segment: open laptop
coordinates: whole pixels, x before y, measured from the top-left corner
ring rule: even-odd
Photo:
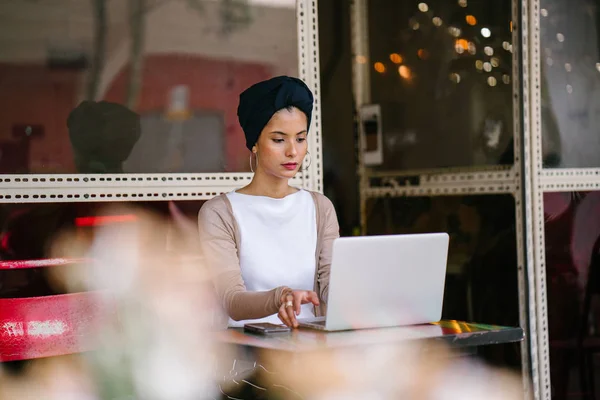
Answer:
[[[301,327],[330,331],[361,329],[421,324],[440,321],[441,317],[449,241],[449,236],[445,233],[351,237],[338,238],[334,240],[327,307],[327,316],[298,320]]]

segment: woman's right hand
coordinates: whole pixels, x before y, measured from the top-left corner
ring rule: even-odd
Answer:
[[[318,307],[319,303],[318,295],[314,291],[300,290],[293,290],[293,291],[284,293],[282,297],[282,303],[279,309],[278,314],[279,319],[288,327],[297,328],[298,324],[296,317],[301,311],[301,305],[311,303]]]

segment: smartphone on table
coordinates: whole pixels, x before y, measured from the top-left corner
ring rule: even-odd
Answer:
[[[249,323],[244,325],[244,330],[250,332],[264,335],[278,333],[283,333],[290,332],[291,328],[285,325],[281,325],[269,323]]]

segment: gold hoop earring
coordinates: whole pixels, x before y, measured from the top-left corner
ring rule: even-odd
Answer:
[[[254,173],[255,172],[252,166],[252,156],[253,152],[251,152],[249,158],[249,165],[252,173]],[[257,152],[253,154],[257,155],[256,156],[256,164],[258,167],[258,154]]]
[[[308,170],[309,166],[310,167],[312,160],[312,158],[308,150],[306,155],[307,155],[309,159],[309,161],[307,166],[302,169],[307,170]]]

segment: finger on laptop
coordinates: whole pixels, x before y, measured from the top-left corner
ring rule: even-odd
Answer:
[[[296,300],[296,296],[291,294],[286,296],[286,301],[282,304],[280,309],[282,314],[286,316],[289,322],[289,327],[294,328],[297,326],[296,320],[296,316],[294,314],[294,304]]]
[[[286,309],[285,311],[287,314],[291,323],[291,325],[290,326],[295,328],[298,327],[298,324],[296,320],[296,316],[295,314],[294,307],[286,307]]]
[[[307,300],[317,306],[321,303],[320,302],[317,293],[313,291],[308,291]]]
[[[305,303],[306,292],[303,293],[299,295],[294,295],[294,300],[293,309],[295,313],[295,315],[300,315],[301,311],[301,304]]]
[[[292,328],[292,324],[288,317],[287,312],[284,305],[282,305],[279,310],[278,314],[278,318],[287,326]]]
[[[282,306],[284,307],[284,312],[288,317],[291,324],[288,326],[293,327],[297,327],[298,325],[296,321],[294,309],[295,311],[295,304],[298,297],[297,293],[295,290],[294,292],[287,294],[285,298],[285,302]]]

